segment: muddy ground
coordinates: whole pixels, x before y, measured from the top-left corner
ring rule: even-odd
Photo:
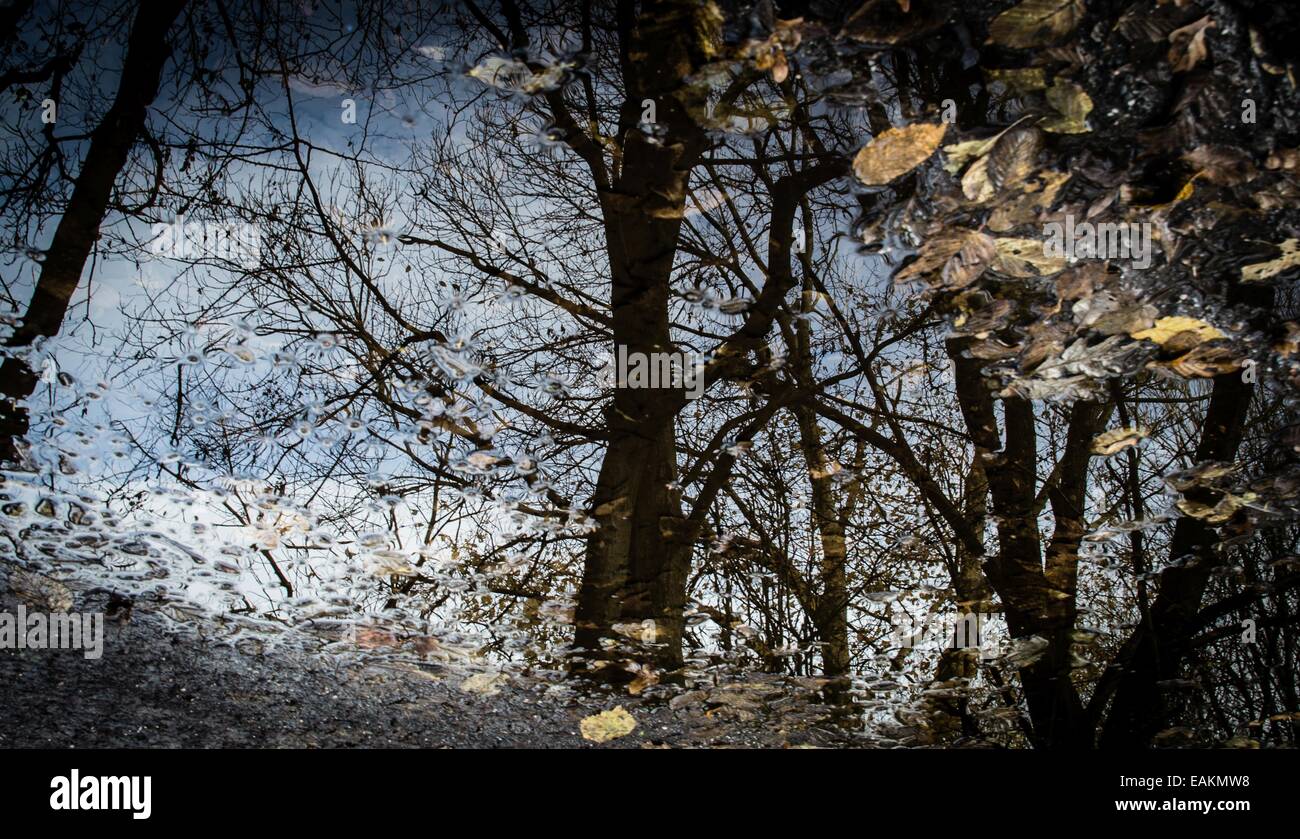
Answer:
[[[864,739],[827,724],[817,706],[759,677],[680,695],[676,699],[551,688],[555,682],[515,675],[493,696],[465,691],[465,674],[428,665],[380,663],[279,649],[253,656],[173,625],[158,615],[137,610],[126,623],[105,622],[103,658],[87,661],[78,650],[0,650],[0,748],[209,747],[292,747],[567,748],[598,747],[578,734],[582,718],[621,704],[638,720],[634,732],[599,747],[792,747],[869,745]]]

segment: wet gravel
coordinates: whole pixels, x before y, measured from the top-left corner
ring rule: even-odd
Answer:
[[[213,747],[448,747],[452,748],[727,747],[794,747],[862,745],[861,741],[821,721],[819,709],[763,683],[738,683],[709,693],[698,691],[674,701],[561,689],[567,696],[544,695],[548,684],[515,675],[493,696],[463,691],[465,676],[428,665],[377,663],[276,649],[268,654],[250,655],[138,610],[126,623],[105,621],[103,658],[88,661],[76,650],[0,650],[0,748]],[[581,738],[579,728],[582,718],[618,705],[625,707],[639,722],[633,733],[599,746]]]

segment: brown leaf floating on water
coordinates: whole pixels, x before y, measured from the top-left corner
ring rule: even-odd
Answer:
[[[854,173],[862,183],[869,185],[885,185],[918,167],[934,154],[942,141],[947,129],[945,124],[919,123],[907,126],[891,128],[883,132],[868,143],[856,155],[853,164]]]

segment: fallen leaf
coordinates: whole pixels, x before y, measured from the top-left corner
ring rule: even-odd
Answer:
[[[1250,181],[1259,175],[1249,156],[1240,150],[1229,146],[1215,145],[1201,145],[1183,155],[1182,159],[1198,170],[1198,173],[1208,181],[1216,185],[1229,186]]]
[[[1202,344],[1169,362],[1167,366],[1185,378],[1211,378],[1218,375],[1238,371],[1241,367],[1241,362],[1229,347]]]
[[[467,72],[468,76],[489,85],[499,87],[511,87],[518,83],[520,78],[526,78],[530,73],[526,65],[514,59],[508,59],[496,56],[488,56]]]
[[[635,678],[628,684],[627,689],[630,694],[634,695],[638,695],[643,692],[646,688],[658,684],[660,680],[659,672],[649,667],[643,667],[638,672]]]
[[[1073,331],[1067,323],[1047,324],[1041,320],[1027,327],[1026,332],[1031,339],[1021,354],[1019,364],[1021,371],[1030,372],[1049,359],[1060,355],[1065,349],[1065,341],[1069,338]]]
[[[1026,667],[1038,660],[1045,654],[1052,644],[1048,639],[1038,635],[1033,635],[1027,637],[1015,639],[1012,643],[1009,651],[998,660],[1019,668]]]
[[[1086,262],[1075,267],[1070,271],[1059,276],[1055,282],[1055,289],[1058,299],[1062,301],[1086,301],[1091,298],[1095,290],[1103,285],[1106,279],[1106,270],[1103,264],[1095,262]]]
[[[400,643],[400,639],[391,631],[374,627],[364,626],[359,626],[355,628],[354,639],[356,646],[362,649],[375,649],[385,647],[397,647]]]
[[[1026,0],[1021,3],[1001,13],[990,24],[988,42],[1003,46],[1022,49],[1050,45],[1075,29],[1084,13],[1084,4],[1082,0]]]
[[[992,267],[997,272],[1017,278],[1032,278],[1052,275],[1061,271],[1068,267],[1068,261],[1063,257],[1048,256],[1045,252],[1044,242],[1036,239],[1018,238],[1000,238],[995,241],[997,254]]]
[[[1272,170],[1283,169],[1281,170],[1294,171],[1300,168],[1300,149],[1280,149],[1272,154],[1266,159],[1265,164],[1266,168]]]
[[[47,612],[66,612],[72,608],[73,596],[68,587],[59,581],[45,575],[16,568],[9,575],[9,586],[13,593],[27,605],[35,609]]]
[[[617,622],[611,625],[611,629],[620,636],[647,644],[655,643],[658,637],[659,629],[658,624],[652,620],[637,622]]]
[[[1281,256],[1270,261],[1242,266],[1241,272],[1242,280],[1249,282],[1259,282],[1270,278],[1300,264],[1300,239],[1289,239],[1284,241],[1277,246],[1281,251]]]
[[[637,724],[634,718],[620,705],[613,709],[584,718],[580,723],[580,731],[583,738],[589,741],[600,743],[606,742],[627,735],[635,729]]]
[[[367,567],[370,573],[378,577],[397,576],[409,577],[418,575],[418,571],[408,560],[406,555],[398,551],[382,550],[376,550],[367,555],[366,559]]]
[[[1068,172],[1046,171],[1039,173],[1026,184],[1021,187],[1021,194],[1007,201],[993,211],[986,224],[991,231],[1000,233],[1009,231],[1020,225],[1037,222],[1039,212],[1050,208],[1054,203],[1059,192],[1072,176]]]
[[[1165,476],[1164,480],[1175,492],[1184,493],[1194,488],[1214,488],[1224,483],[1224,479],[1233,477],[1237,470],[1233,464],[1211,461],[1205,461],[1190,468]]]
[[[1125,288],[1102,289],[1071,306],[1077,324],[1107,335],[1128,334],[1152,328],[1159,313],[1154,305],[1144,302],[1139,295]],[[1104,279],[1105,273],[1103,268],[1100,275]]]
[[[745,44],[741,51],[742,56],[753,60],[755,69],[762,71],[770,71],[776,85],[784,82],[788,76],[788,64],[780,38],[780,33],[773,33],[765,40],[754,40]]]
[[[938,148],[947,130],[946,124],[917,123],[912,125],[887,129],[857,152],[853,165],[854,172],[860,181],[868,185],[884,185],[913,170],[927,160]]]
[[[1046,97],[1050,105],[1058,112],[1060,116],[1045,119],[1041,124],[1043,130],[1054,133],[1071,134],[1085,133],[1089,131],[1086,120],[1093,107],[1093,102],[1084,89],[1078,85],[1061,79],[1056,79],[1046,93]]]
[[[992,238],[983,233],[975,232],[964,237],[958,250],[943,266],[941,276],[945,287],[949,289],[962,289],[973,283],[996,257],[996,248]]]
[[[484,696],[493,696],[499,693],[502,686],[508,683],[508,678],[504,673],[496,672],[473,674],[460,684],[460,691],[477,694]]]
[[[963,194],[970,200],[976,203],[983,203],[994,197],[996,190],[988,174],[988,157],[985,156],[976,161],[967,171],[961,182]]]
[[[989,152],[987,160],[987,172],[990,182],[997,190],[1002,191],[1023,181],[1034,169],[1037,157],[1043,145],[1043,133],[1033,126],[1023,125],[1006,131]]]
[[[986,139],[965,141],[955,144],[944,146],[943,150],[947,160],[944,165],[945,170],[954,175],[963,167],[968,160],[980,157],[988,153],[1005,131]]]
[[[1172,45],[1168,54],[1168,59],[1175,72],[1185,72],[1191,70],[1208,55],[1205,42],[1206,30],[1216,25],[1208,15],[1170,33],[1169,40]]]
[[[689,706],[703,703],[707,697],[707,692],[703,690],[691,690],[672,697],[669,703],[670,709],[676,711]]]
[[[987,295],[976,290],[969,290],[958,295],[954,302],[958,306],[959,313],[953,324],[955,334],[973,335],[982,339],[994,332],[1004,328],[1010,320],[1014,310],[1012,302],[1001,298],[986,303]]]
[[[1186,498],[1180,499],[1175,506],[1184,514],[1204,521],[1214,525],[1223,524],[1233,517],[1237,511],[1245,507],[1251,506],[1258,500],[1258,496],[1252,492],[1247,492],[1240,495],[1225,493],[1219,501],[1213,505]]]
[[[1092,446],[1093,453],[1104,457],[1108,457],[1118,452],[1133,446],[1146,437],[1149,433],[1146,429],[1138,427],[1129,427],[1110,430],[1096,436],[1093,441]]]
[[[467,75],[487,85],[501,89],[530,94],[534,94],[555,89],[561,86],[572,65],[567,63],[557,63],[535,73],[524,62],[511,58],[489,56],[468,71]]]
[[[1212,325],[1199,319],[1181,316],[1172,316],[1157,319],[1154,326],[1131,334],[1134,339],[1152,341],[1163,346],[1184,333],[1190,333],[1198,343],[1224,338],[1224,334]]]
[[[930,239],[922,246],[916,259],[904,267],[895,277],[895,282],[903,282],[939,271],[942,283],[930,283],[951,289],[962,289],[974,282],[996,255],[993,240],[985,234],[972,230],[953,228]]]

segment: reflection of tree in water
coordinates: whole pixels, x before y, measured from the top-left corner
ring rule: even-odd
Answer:
[[[4,155],[15,248],[48,242],[48,256],[4,274],[15,309],[3,388],[28,406],[5,413],[14,471],[5,510],[13,563],[26,570],[244,622],[253,635],[289,627],[332,648],[436,658],[456,668],[567,668],[636,696],[682,695],[728,671],[816,677],[823,697],[864,714],[869,728],[902,721],[918,743],[967,736],[1045,747],[1295,739],[1294,421],[1297,113],[1293,69],[1277,46],[1297,29],[1289,11],[1264,3],[1137,4],[1073,1],[742,4],[669,1],[636,4],[477,4],[433,12],[238,9],[221,21],[179,4],[176,21],[109,21],[53,39],[44,58],[11,48],[5,78],[86,93],[86,49],[118,57],[121,90],[97,90],[81,139],[60,139],[31,121]],[[258,225],[262,264],[250,268],[211,254],[142,263],[139,289],[102,308],[72,306],[92,251],[118,266],[147,250],[135,230],[183,214],[190,220]],[[890,644],[904,616],[1000,612],[1012,637],[998,659]],[[708,389],[609,387],[602,372],[617,353],[687,353],[703,363]],[[1151,232],[1123,253],[1045,248],[1052,230],[1128,230]],[[173,46],[157,85],[137,85],[133,62],[161,37]],[[46,33],[52,21],[19,9],[18,25]],[[179,35],[208,30],[203,47]]]

